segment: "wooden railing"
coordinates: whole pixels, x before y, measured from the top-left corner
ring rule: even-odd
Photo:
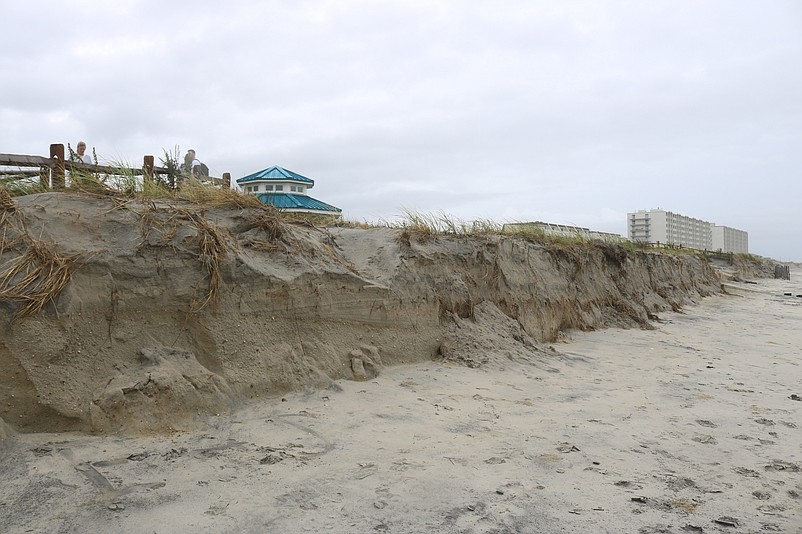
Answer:
[[[156,175],[169,174],[170,170],[155,165],[153,155],[145,155],[143,159],[143,165],[141,169],[116,166],[98,165],[69,161],[65,156],[65,148],[63,144],[50,144],[50,157],[0,153],[0,167],[18,167],[13,171],[0,171],[0,178],[4,176],[13,179],[24,179],[38,176],[42,187],[46,189],[65,189],[67,172],[83,171],[111,175],[118,175],[143,176],[143,179],[152,181]],[[223,177],[203,177],[213,184],[221,187],[230,188],[231,184],[230,173],[223,173]],[[37,170],[23,170],[27,168],[37,168]]]

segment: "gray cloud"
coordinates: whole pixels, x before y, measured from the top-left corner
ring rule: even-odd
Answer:
[[[51,142],[86,139],[103,158],[139,162],[143,154],[192,146],[217,174],[228,170],[238,177],[276,163],[316,179],[312,195],[343,208],[347,218],[374,220],[392,218],[405,208],[448,213],[465,219],[548,220],[625,233],[625,212],[656,206],[750,231],[751,250],[782,259],[802,259],[802,216],[794,204],[802,192],[798,138],[802,122],[802,71],[795,67],[802,51],[802,8],[791,0],[768,3],[583,1],[567,3],[516,1],[492,4],[475,1],[304,1],[159,3],[147,1],[53,3],[36,0],[3,6],[6,20],[29,21],[9,26],[0,37],[0,65],[7,74],[0,82],[0,152],[44,153]]]

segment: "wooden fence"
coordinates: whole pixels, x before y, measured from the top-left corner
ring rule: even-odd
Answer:
[[[775,279],[790,280],[790,267],[787,265],[775,265],[775,269],[774,276]]]
[[[0,167],[18,167],[15,171],[0,171],[0,178],[21,179],[39,176],[41,186],[45,189],[65,189],[67,172],[85,171],[110,175],[122,175],[143,176],[143,179],[152,181],[156,175],[169,174],[169,169],[155,166],[153,155],[145,155],[143,159],[143,165],[141,169],[89,164],[70,161],[65,157],[65,144],[50,144],[50,157],[0,153]],[[223,177],[208,177],[209,182],[215,185],[227,188],[231,186],[230,173],[223,173]],[[38,170],[22,170],[28,168],[35,168]]]

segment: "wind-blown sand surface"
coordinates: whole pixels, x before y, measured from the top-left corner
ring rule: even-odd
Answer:
[[[534,533],[539,532],[802,532],[802,323],[801,273],[796,270],[791,281],[763,280],[756,284],[728,283],[729,294],[711,296],[679,313],[662,313],[653,330],[615,329],[571,334],[566,341],[533,351],[527,359],[505,350],[498,320],[482,308],[459,324],[471,337],[488,339],[487,362],[477,369],[438,361],[386,368],[378,377],[364,382],[338,380],[328,388],[255,402],[231,415],[212,417],[204,431],[142,437],[76,434],[15,434],[4,442],[0,464],[0,529],[4,532],[394,532]]]

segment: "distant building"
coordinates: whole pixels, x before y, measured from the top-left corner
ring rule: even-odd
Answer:
[[[748,252],[748,237],[747,232],[723,226],[718,226],[713,223],[660,209],[642,210],[627,214],[628,238],[635,242],[657,243],[677,245],[702,250],[719,250],[723,252]]]
[[[547,235],[563,236],[568,237],[577,237],[585,239],[593,239],[614,242],[619,242],[624,240],[623,236],[618,234],[591,230],[587,228],[536,221],[535,222],[513,223],[503,224],[502,232],[509,233],[519,231],[535,230],[540,231]]]
[[[327,215],[340,216],[342,210],[326,203],[310,197],[306,192],[314,186],[314,180],[278,166],[273,166],[236,180],[237,184],[247,193],[254,194],[264,205],[270,205],[287,212],[313,213]]]
[[[737,253],[748,253],[748,232],[724,226],[718,226],[714,225],[711,227],[712,237],[712,250],[717,251]]]

